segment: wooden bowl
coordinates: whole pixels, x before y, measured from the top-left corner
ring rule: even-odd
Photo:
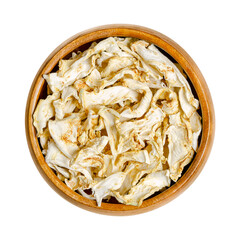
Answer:
[[[132,25],[107,25],[91,29],[77,34],[67,40],[54,50],[48,57],[42,65],[37,73],[30,90],[27,102],[26,109],[25,121],[27,142],[33,159],[39,171],[48,184],[59,194],[65,199],[79,207],[94,212],[111,215],[131,215],[146,212],[162,206],[175,198],[190,186],[199,174],[207,161],[213,143],[215,126],[214,117],[214,108],[209,90],[203,76],[195,63],[192,59],[179,45],[169,38],[162,34],[153,30],[144,27]],[[198,150],[193,160],[185,172],[179,180],[169,188],[163,192],[148,199],[143,201],[142,205],[139,207],[110,203],[102,203],[101,207],[97,206],[95,201],[87,199],[83,197],[69,188],[62,182],[58,178],[46,163],[39,144],[33,124],[32,116],[36,106],[40,98],[45,98],[46,92],[46,83],[42,76],[56,69],[59,60],[67,56],[76,49],[82,50],[88,48],[90,42],[113,36],[133,37],[145,40],[154,44],[163,50],[173,58],[181,65],[188,77],[195,93],[200,102],[202,121],[203,126],[200,145]]]

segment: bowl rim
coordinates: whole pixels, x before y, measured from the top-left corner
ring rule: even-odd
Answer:
[[[214,109],[211,96],[208,87],[202,74],[196,64],[186,51],[171,39],[163,34],[149,28],[136,25],[124,24],[110,24],[89,29],[76,34],[65,41],[56,48],[45,60],[38,71],[32,83],[28,96],[25,115],[25,129],[28,146],[33,160],[39,172],[46,181],[60,196],[77,206],[90,211],[102,214],[111,215],[131,215],[146,212],[157,208],[164,205],[174,199],[190,186],[200,173],[204,166],[210,153],[213,143],[215,128],[215,120]],[[142,205],[138,207],[120,204],[102,203],[101,207],[97,207],[95,200],[90,200],[73,191],[60,181],[47,164],[42,154],[33,124],[32,116],[38,101],[40,95],[40,91],[44,84],[43,74],[51,72],[60,59],[64,57],[77,48],[87,43],[111,36],[134,37],[145,40],[154,44],[166,52],[178,62],[187,74],[197,93],[201,108],[202,114],[202,125],[203,125],[201,142],[197,152],[188,169],[176,183],[163,192],[149,199],[143,201]]]

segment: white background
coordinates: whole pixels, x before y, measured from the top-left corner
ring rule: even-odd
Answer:
[[[240,177],[240,157],[239,153],[240,145],[240,121],[239,117],[240,81],[239,71],[240,67],[240,30],[239,26],[240,20],[238,1],[183,1],[124,0],[118,1],[96,0],[82,1],[25,1],[1,1],[0,8],[1,35],[0,40],[0,66],[1,90],[0,94],[1,112],[1,129],[0,133],[1,145],[1,178],[0,217],[1,221],[0,239],[149,239],[239,239],[240,213],[239,181]],[[51,189],[39,174],[32,160],[26,143],[24,122],[25,106],[29,89],[35,75],[39,67],[52,50],[65,40],[76,33],[92,27],[112,23],[125,23],[141,25],[154,29],[170,37],[184,48],[195,61],[203,73],[211,92],[215,108],[216,118],[216,131],[214,145],[207,164],[198,178],[183,194],[165,206],[151,212],[135,216],[121,217],[114,217],[95,214],[76,207],[62,198]]]

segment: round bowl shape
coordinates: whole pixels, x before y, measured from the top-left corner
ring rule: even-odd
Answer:
[[[39,171],[48,184],[59,194],[68,201],[86,210],[103,214],[114,215],[131,215],[146,212],[162,206],[175,198],[190,186],[199,174],[204,166],[210,153],[213,142],[215,125],[213,104],[209,90],[203,76],[195,63],[191,58],[179,45],[169,38],[162,34],[153,30],[144,27],[133,25],[114,25],[116,24],[97,27],[77,34],[67,40],[54,50],[48,57],[42,65],[36,75],[31,87],[27,101],[25,118],[26,134],[28,145],[33,159]],[[33,124],[32,116],[40,98],[46,97],[46,83],[42,76],[54,70],[60,59],[64,58],[77,49],[83,50],[88,48],[91,42],[106,38],[111,36],[133,37],[145,40],[154,44],[167,53],[179,63],[187,75],[189,79],[200,102],[203,129],[201,139],[198,150],[194,158],[190,164],[187,170],[178,181],[165,191],[161,193],[143,201],[142,205],[138,207],[120,204],[108,203],[102,203],[101,207],[97,206],[95,201],[87,199],[83,197],[69,188],[62,182],[58,178],[46,163],[39,144]]]

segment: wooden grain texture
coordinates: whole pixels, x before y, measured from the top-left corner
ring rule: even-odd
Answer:
[[[115,25],[107,25],[93,28],[75,35],[64,42],[51,53],[42,65],[36,75],[29,92],[26,108],[25,120],[26,134],[29,149],[36,166],[43,177],[52,188],[65,199],[79,207],[93,212],[110,215],[131,215],[146,212],[162,206],[175,198],[190,186],[199,174],[204,166],[210,153],[213,143],[215,127],[214,110],[210,93],[203,76],[195,63],[189,55],[179,45],[169,38],[162,34],[149,28],[133,25],[113,24]],[[199,99],[202,113],[202,123],[203,125],[201,142],[196,155],[188,169],[180,179],[172,186],[160,194],[144,201],[140,207],[131,206],[119,204],[102,203],[101,207],[97,206],[95,201],[87,199],[73,191],[60,181],[54,173],[49,167],[45,161],[40,148],[33,122],[32,116],[39,99],[46,87],[46,83],[42,76],[47,73],[51,72],[54,67],[58,64],[59,60],[63,58],[76,49],[90,42],[109,37],[114,36],[133,37],[145,40],[154,44],[172,56],[182,67],[191,81],[195,89]]]

